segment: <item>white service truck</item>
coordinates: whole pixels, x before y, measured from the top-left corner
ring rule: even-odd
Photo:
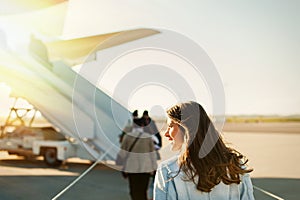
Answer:
[[[47,123],[49,125],[43,126],[33,126],[34,122],[35,122],[37,110],[33,106],[29,104],[31,108],[18,108],[16,105],[20,98],[16,98],[14,104],[11,108],[11,110],[3,126],[1,126],[0,143],[0,150],[6,151],[10,154],[14,154],[22,156],[26,158],[31,158],[39,156],[43,156],[45,163],[50,166],[59,166],[61,163],[69,158],[76,157],[80,157],[78,158],[93,160],[92,156],[85,150],[83,146],[79,144],[79,141],[62,133],[57,129]]]
[[[84,148],[79,143],[76,139],[72,138],[67,138],[62,134],[56,130],[52,127],[33,127],[17,126],[15,127],[11,126],[12,132],[5,132],[0,139],[0,150],[6,151],[10,154],[14,154],[22,156],[26,158],[31,158],[39,156],[43,156],[43,158],[46,164],[53,167],[58,166],[64,161],[70,158],[77,157],[83,159],[94,160]]]

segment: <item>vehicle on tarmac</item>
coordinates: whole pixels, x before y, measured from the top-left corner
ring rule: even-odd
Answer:
[[[81,145],[79,145],[75,138],[68,137],[62,133],[56,128],[47,123],[47,125],[38,126],[34,125],[36,117],[37,110],[31,106],[31,108],[19,108],[14,105],[10,110],[10,112],[3,126],[1,126],[0,143],[0,150],[6,151],[10,154],[15,154],[30,159],[38,156],[42,156],[46,164],[53,167],[58,166],[64,161],[69,158],[76,157],[94,160]],[[17,101],[21,98],[16,98],[15,105]]]

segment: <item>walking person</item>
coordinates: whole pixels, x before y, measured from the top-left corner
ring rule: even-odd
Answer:
[[[149,182],[150,175],[155,171],[157,167],[156,154],[154,150],[154,145],[150,134],[144,132],[143,127],[143,121],[140,119],[134,119],[133,127],[132,131],[125,135],[121,144],[121,149],[127,151],[128,155],[123,168],[124,172],[126,172],[128,179],[129,183],[130,195],[132,200],[147,200],[147,190]]]
[[[159,150],[161,149],[162,145],[162,139],[160,134],[157,128],[155,121],[152,118],[151,119],[147,110],[144,110],[143,114],[141,119],[142,119],[145,126],[144,129],[144,131],[149,133],[152,135],[152,139],[154,144],[154,147],[156,151],[157,160],[160,160],[160,155]],[[151,176],[150,178],[148,190],[148,199],[151,200],[153,199],[154,179],[156,171]]]
[[[179,155],[161,163],[156,173],[154,189],[154,200],[179,199],[192,200],[196,199],[233,200],[254,200],[253,188],[249,174],[252,170],[246,168],[247,161],[244,156],[235,150],[226,146],[207,114],[200,104],[193,102],[188,102],[175,105],[167,111],[168,119],[168,127],[164,135],[172,142],[172,151],[180,151]]]

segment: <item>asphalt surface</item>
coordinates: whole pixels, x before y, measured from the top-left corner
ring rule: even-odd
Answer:
[[[29,200],[34,199],[42,200],[51,199],[54,197],[74,180],[90,166],[90,164],[76,163],[67,163],[67,169],[63,168],[50,168],[41,161],[13,160],[2,160],[0,162],[0,200]],[[78,182],[60,197],[57,199],[68,200],[75,200],[86,199],[84,200],[105,199],[128,200],[130,199],[128,189],[128,185],[126,180],[122,178],[119,171],[112,170],[106,166],[98,165]]]
[[[18,157],[0,160],[0,200],[28,200],[34,199],[42,200],[51,199],[54,197],[66,187],[92,164],[88,162],[69,162],[66,167],[54,168],[50,168],[44,164],[42,160],[25,160]],[[130,200],[127,180],[122,178],[119,171],[115,171],[104,165],[99,164],[90,172],[77,183],[61,196],[57,199],[68,200],[78,200],[82,199],[87,200],[101,199],[122,200]],[[300,199],[300,179],[268,178],[255,178],[251,180],[255,186],[283,199],[296,200]],[[258,189],[254,189],[254,194],[256,199],[268,200],[272,200],[276,199]]]

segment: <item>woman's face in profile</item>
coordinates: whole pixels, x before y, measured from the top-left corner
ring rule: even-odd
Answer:
[[[171,146],[172,151],[176,151],[180,150],[184,141],[184,134],[179,127],[179,125],[169,118],[168,118],[167,122],[168,126],[166,131],[164,135],[164,136],[168,138],[171,143],[172,147]]]

